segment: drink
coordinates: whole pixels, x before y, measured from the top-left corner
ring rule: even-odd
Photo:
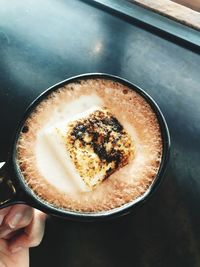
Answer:
[[[146,100],[137,93],[120,83],[105,79],[98,78],[84,80],[68,84],[52,93],[38,105],[27,120],[18,140],[17,149],[17,161],[24,179],[28,185],[38,197],[56,207],[76,211],[95,212],[113,209],[140,197],[145,193],[156,177],[160,164],[162,153],[162,142],[159,125],[155,114]]]

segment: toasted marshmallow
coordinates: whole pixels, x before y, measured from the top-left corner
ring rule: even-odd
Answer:
[[[46,130],[44,136],[56,158],[67,172],[70,178],[79,191],[83,192],[92,190],[105,179],[109,177],[115,171],[129,163],[129,162],[134,156],[134,145],[132,139],[120,123],[111,113],[107,108],[95,107],[78,115],[69,121],[63,122]]]

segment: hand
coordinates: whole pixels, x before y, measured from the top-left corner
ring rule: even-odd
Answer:
[[[0,211],[0,267],[29,267],[29,248],[39,245],[43,237],[44,232],[46,215],[39,211],[25,205],[19,204],[13,206],[5,208]]]

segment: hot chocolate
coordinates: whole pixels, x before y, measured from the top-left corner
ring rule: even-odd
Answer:
[[[100,78],[88,79],[70,83],[49,94],[47,98],[38,104],[27,120],[20,134],[17,146],[17,162],[26,183],[39,198],[58,208],[76,211],[97,212],[113,209],[140,197],[146,192],[156,177],[160,165],[162,154],[162,142],[159,124],[156,115],[145,99],[136,92],[126,86],[111,80]]]

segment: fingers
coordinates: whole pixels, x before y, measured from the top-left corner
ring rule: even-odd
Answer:
[[[22,250],[18,253],[12,254],[9,249],[8,242],[3,239],[0,239],[0,267],[28,267],[29,265],[29,249],[27,248]]]
[[[8,245],[6,241],[7,240],[1,239],[0,240],[0,252],[5,251],[9,250],[8,249]]]
[[[4,219],[5,224],[7,224],[9,225],[11,229],[17,228],[21,228],[27,226],[31,221],[33,217],[33,208],[30,207],[25,205],[19,204],[12,207],[12,208],[6,216],[5,221]]]
[[[10,241],[9,248],[10,251],[14,253],[14,252],[18,252],[20,249],[28,247],[34,247],[40,244],[44,234],[45,224],[46,215],[43,213],[37,210],[34,210],[34,216],[32,222],[26,227],[24,232]]]
[[[44,233],[45,224],[46,216],[45,214],[39,211],[25,205],[20,204],[0,210],[0,221],[2,216],[2,221],[0,225],[0,240],[4,240],[6,242],[3,244],[8,244],[8,249],[12,252],[16,252],[23,248],[35,247],[35,246],[39,245],[43,237]]]
[[[10,206],[11,207],[4,208],[0,210],[0,226],[1,226],[3,221],[5,217],[8,213],[12,207]]]
[[[31,207],[24,205],[21,204],[13,206],[11,208],[7,210],[7,214],[6,214],[0,227],[0,238],[5,238],[12,235],[11,234],[11,233],[21,228],[23,228],[29,225],[33,218],[33,208],[29,208]]]

